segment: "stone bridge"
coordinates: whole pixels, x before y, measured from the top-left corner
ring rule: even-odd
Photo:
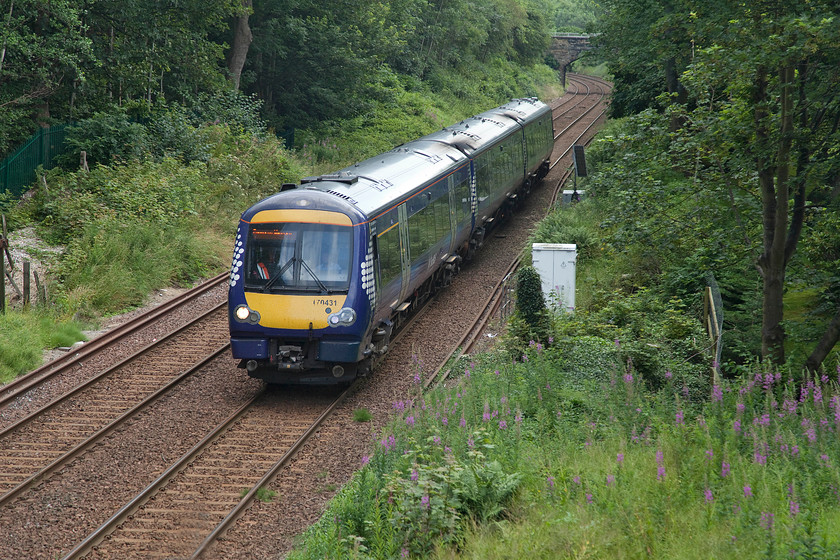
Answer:
[[[550,54],[557,60],[560,69],[559,72],[562,84],[565,88],[565,76],[569,65],[574,61],[580,58],[581,54],[593,48],[589,43],[590,35],[584,34],[558,33],[552,35],[552,40],[549,50]]]

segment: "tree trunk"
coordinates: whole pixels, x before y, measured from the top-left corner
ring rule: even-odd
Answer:
[[[237,17],[234,24],[234,35],[231,49],[228,61],[228,68],[235,90],[239,90],[240,84],[241,74],[245,64],[249,47],[253,39],[252,33],[249,24],[249,16],[252,11],[252,0],[242,0],[242,5],[243,9],[240,16]]]
[[[793,135],[794,67],[786,66],[779,69],[779,77],[782,84],[780,100],[781,112],[779,125],[781,138],[772,164],[769,160],[768,153],[769,127],[766,105],[767,74],[760,69],[755,82],[757,103],[755,112],[757,141],[759,179],[762,195],[764,234],[764,250],[758,262],[764,280],[762,332],[762,356],[780,365],[785,361],[783,318],[783,301],[786,267],[789,258],[792,253],[799,236],[792,236],[795,245],[788,248],[786,242],[789,221],[790,163]]]
[[[830,323],[823,336],[806,361],[805,368],[812,372],[816,372],[829,353],[840,339],[840,308]]]

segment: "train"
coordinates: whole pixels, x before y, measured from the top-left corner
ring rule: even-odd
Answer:
[[[231,353],[248,375],[271,384],[344,384],[369,373],[387,352],[392,339],[407,317],[437,290],[448,285],[461,266],[482,246],[489,229],[509,215],[524,195],[547,174],[554,137],[551,109],[538,99],[522,97],[333,173],[302,179],[299,184],[284,184],[279,192],[254,204],[242,213],[235,239],[228,294]]]

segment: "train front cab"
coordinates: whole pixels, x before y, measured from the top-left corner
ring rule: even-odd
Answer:
[[[232,272],[229,305],[232,354],[251,376],[273,383],[314,383],[349,382],[364,368],[370,351],[364,340],[371,313],[371,260],[367,253],[367,227],[363,224],[355,224],[347,212],[301,209],[267,209],[256,212],[249,220],[240,223]]]

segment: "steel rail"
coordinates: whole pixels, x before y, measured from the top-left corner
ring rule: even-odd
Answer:
[[[4,429],[0,431],[0,440],[21,427],[36,419],[40,416],[104,378],[158,346],[198,323],[225,306],[228,302],[222,302],[198,317],[151,343],[107,369],[103,371],[63,394]]]
[[[0,506],[4,506],[13,499],[42,481],[68,464],[104,438],[128,420],[147,408],[153,403],[187,378],[229,349],[231,344],[227,343],[206,357],[201,361],[177,376],[118,417],[45,467],[0,497]]]
[[[562,117],[566,116],[579,106],[585,104],[590,93],[589,83],[582,80],[578,81],[586,87],[586,94],[581,94],[580,92],[576,91],[570,101],[574,103],[568,108],[565,107],[566,103],[560,105],[555,109],[553,111],[562,107],[564,110],[555,115],[552,113],[552,123],[558,120]],[[568,130],[568,128],[576,123],[578,119],[574,119],[572,123],[554,136],[554,141],[556,142],[560,136]],[[578,96],[583,95],[582,98]]]
[[[191,556],[191,560],[200,558],[221,535],[226,531],[241,517],[256,498],[259,490],[272,481],[283,467],[287,465],[297,454],[300,449],[312,436],[324,421],[347,396],[356,389],[359,383],[358,379],[345,389],[335,400],[313,423],[306,431],[248,492],[230,512],[202,542]]]
[[[7,406],[10,402],[26,392],[38,386],[67,368],[115,343],[122,338],[140,330],[157,320],[162,316],[190,302],[221,284],[229,278],[229,273],[225,272],[158,306],[84,344],[79,350],[67,353],[12,381],[0,388],[0,408]]]
[[[257,400],[265,393],[265,388],[253,396],[251,400],[244,404],[188,451],[153,482],[131,500],[102,525],[81,542],[62,559],[68,560],[81,558],[90,552],[121,524],[141,507],[155,494],[163,488],[176,476],[222,435],[238,420],[248,412]]]

